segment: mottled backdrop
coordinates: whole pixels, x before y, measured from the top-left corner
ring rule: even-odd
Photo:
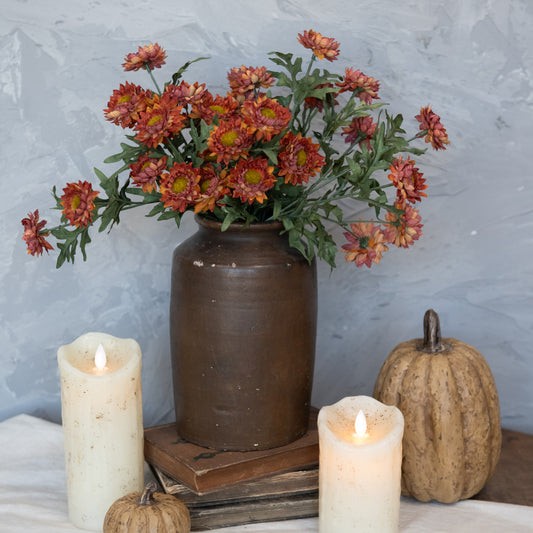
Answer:
[[[285,0],[169,1],[3,0],[0,22],[0,143],[2,170],[0,280],[0,420],[24,412],[59,421],[60,399],[56,349],[89,330],[138,339],[143,351],[143,384],[145,423],[151,425],[173,418],[168,337],[169,273],[172,249],[196,228],[188,215],[180,232],[172,222],[157,222],[140,212],[128,212],[111,234],[95,235],[87,260],[55,270],[55,255],[38,259],[26,255],[20,219],[36,207],[53,224],[60,213],[50,210],[52,185],[85,178],[97,184],[91,169],[117,150],[122,131],[104,120],[102,111],[113,89],[126,80],[150,86],[144,72],[124,74],[120,65],[125,55],[154,40],[168,51],[167,66],[156,73],[160,81],[189,59],[209,54],[211,60],[194,64],[185,79],[206,81],[214,92],[226,90],[225,73],[233,66],[266,64],[269,50],[301,52],[296,33],[312,28],[341,42],[341,57],[331,68],[353,66],[381,81],[381,94],[395,112],[403,112],[411,132],[419,125],[412,119],[422,105],[432,104],[448,130],[451,146],[445,153],[430,153],[419,165],[429,183],[428,196],[421,206],[425,235],[413,249],[387,251],[380,265],[359,269],[338,257],[339,268],[331,272],[325,263],[319,266],[319,326],[313,404],[320,406],[348,395],[370,393],[382,362],[397,343],[421,335],[423,312],[431,306],[440,313],[444,335],[459,338],[480,350],[489,362],[499,388],[504,426],[533,433],[533,204],[531,163],[532,139],[533,4],[528,0],[425,0],[323,1]]]

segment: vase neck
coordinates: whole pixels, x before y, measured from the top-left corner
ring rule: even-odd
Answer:
[[[282,223],[277,221],[248,224],[238,222],[231,223],[225,231],[226,232],[251,232],[256,233],[273,232],[278,234],[282,231],[283,227]],[[210,219],[200,215],[195,215],[195,220],[201,229],[204,229],[212,231],[222,232],[222,222]]]

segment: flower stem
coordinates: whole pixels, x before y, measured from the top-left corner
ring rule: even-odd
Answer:
[[[144,63],[144,65],[154,84],[159,95],[160,97],[161,95],[161,91],[158,85],[156,80],[153,75],[152,71],[149,66],[148,63]]]

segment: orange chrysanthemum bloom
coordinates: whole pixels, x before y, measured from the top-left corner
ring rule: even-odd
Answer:
[[[325,163],[325,157],[318,153],[319,145],[313,143],[308,137],[302,137],[300,132],[295,136],[292,132],[288,132],[280,141],[280,149],[278,156],[279,175],[285,177],[285,183],[290,183],[294,185],[298,185],[309,182],[309,176],[313,176],[318,172],[320,172]]]
[[[397,197],[400,202],[407,201],[413,203],[417,201],[421,201],[421,197],[428,197],[422,191],[428,188],[423,177],[422,179],[423,174],[419,172],[419,169],[414,166],[415,161],[408,158],[404,161],[400,155],[389,167],[391,172],[388,176],[393,183],[397,190]]]
[[[199,181],[200,181],[200,170],[193,167],[191,163],[175,163],[170,169],[168,173],[163,173],[161,177],[160,187],[161,199],[165,207],[169,207],[176,211],[184,212],[188,207],[193,205],[198,198],[200,193]]]
[[[414,116],[420,123],[420,130],[427,130],[425,138],[425,143],[431,143],[435,150],[446,149],[444,145],[449,144],[448,136],[444,127],[440,121],[440,116],[431,111],[431,106],[427,106],[420,109],[420,115]]]
[[[254,100],[244,102],[241,109],[243,120],[247,127],[249,133],[255,135],[257,140],[263,139],[267,142],[271,140],[273,136],[277,135],[283,131],[288,125],[291,119],[291,113],[289,109],[281,105],[275,100],[265,96]]]
[[[385,238],[381,227],[377,226],[370,222],[366,223],[361,222],[350,224],[351,232],[345,232],[344,235],[349,242],[342,246],[342,251],[346,253],[345,260],[349,262],[353,261],[359,267],[365,265],[370,268],[372,263],[379,263],[383,252],[389,250],[384,242]]]
[[[354,71],[352,68],[345,68],[345,75],[342,82],[337,82],[336,85],[341,89],[340,92],[356,92],[356,94],[359,99],[367,104],[371,104],[373,99],[379,99],[378,93],[380,83],[372,77],[369,77],[362,73],[359,69]]]
[[[200,196],[196,201],[194,209],[195,213],[209,211],[213,211],[217,202],[230,192],[224,170],[222,174],[217,174],[211,165],[207,165],[199,168],[200,172],[200,180],[199,184],[200,190]]]
[[[44,251],[48,252],[54,248],[45,239],[51,232],[42,229],[46,226],[47,221],[43,220],[39,221],[39,211],[35,209],[34,213],[28,213],[28,217],[21,220],[24,230],[22,238],[26,243],[28,254],[40,256]]]
[[[385,238],[389,244],[394,244],[398,247],[407,248],[422,236],[422,230],[421,217],[418,211],[409,205],[403,205],[399,202],[395,206],[400,209],[404,209],[404,214],[399,216],[390,212],[386,213],[386,218],[391,224],[387,225],[384,231]],[[402,223],[398,225],[393,224],[398,221]]]
[[[229,119],[237,115],[237,111],[239,107],[239,103],[233,96],[229,94],[225,97],[218,95],[213,96],[212,94],[206,91],[202,99],[194,104],[190,113],[190,117],[203,119],[207,124],[211,124],[215,116],[217,116],[221,119]]]
[[[121,84],[119,90],[114,90],[107,105],[108,106],[104,111],[106,119],[123,128],[132,127],[139,119],[139,114],[147,109],[147,100],[152,97],[151,91],[145,91],[142,87],[126,82],[125,84]]]
[[[370,141],[373,137],[377,124],[373,122],[372,117],[368,116],[364,117],[357,117],[353,119],[349,126],[342,128],[343,130],[341,135],[346,135],[345,143],[354,144],[359,138],[359,147],[364,143],[368,150],[372,149]]]
[[[341,52],[338,50],[339,44],[332,38],[323,37],[320,33],[316,32],[312,30],[302,32],[304,34],[298,34],[298,42],[308,49],[311,49],[314,55],[321,60],[325,58],[329,61],[336,60],[338,55]]]
[[[211,153],[215,155],[218,163],[231,161],[242,157],[246,157],[249,149],[253,143],[254,137],[248,133],[240,118],[239,119],[234,118],[227,121],[223,121],[219,126],[215,126],[208,139],[208,148]]]
[[[148,46],[139,46],[137,53],[129,53],[124,59],[125,61],[122,65],[125,71],[139,71],[141,68],[146,70],[147,66],[151,70],[159,68],[165,63],[166,53],[159,44],[155,43],[155,44],[150,43]]]
[[[192,84],[183,81],[178,85],[174,85],[170,84],[166,86],[165,93],[168,93],[171,97],[176,98],[178,105],[182,106],[191,105],[200,102],[204,96],[208,93],[205,83],[201,84],[195,82]]]
[[[94,200],[99,193],[98,191],[93,191],[92,186],[89,182],[79,180],[78,183],[67,183],[67,185],[63,190],[63,194],[61,197],[61,203],[64,208],[62,212],[71,225],[78,227],[82,226],[86,226],[92,222],[92,211],[95,209]]]
[[[138,133],[135,139],[149,147],[155,148],[167,138],[169,138],[181,131],[185,125],[187,117],[181,113],[183,108],[177,105],[176,99],[167,94],[163,94],[163,96],[154,95],[145,112],[141,112],[139,121],[135,124],[134,128]]]
[[[166,169],[167,161],[168,157],[166,156],[159,158],[151,158],[146,154],[140,156],[137,162],[130,164],[130,177],[136,186],[142,187],[143,192],[150,193],[157,189],[157,180]]]
[[[240,68],[234,67],[227,75],[231,92],[234,96],[246,95],[255,91],[261,88],[268,88],[275,84],[275,80],[273,77],[264,66],[255,68],[242,65]]]
[[[268,165],[268,161],[265,157],[248,160],[240,160],[237,164],[230,172],[230,185],[233,189],[233,197],[239,198],[244,202],[251,204],[256,200],[261,204],[267,197],[266,192],[274,186],[276,179],[273,175],[274,167]]]

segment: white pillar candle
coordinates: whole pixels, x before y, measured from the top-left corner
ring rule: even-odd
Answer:
[[[319,461],[319,533],[362,533],[371,532],[390,533],[398,531],[401,484],[402,442],[404,424],[403,415],[395,406],[387,406],[368,396],[347,397],[333,405],[324,407],[319,411],[318,422],[320,454]],[[356,416],[362,411],[364,416]],[[355,423],[357,418],[357,433]]]
[[[101,530],[105,514],[114,501],[132,491],[140,491],[143,486],[143,433],[141,379],[141,351],[137,342],[132,339],[121,339],[100,333],[87,333],[68,345],[60,347],[57,354],[61,380],[62,413],[67,480],[69,518],[72,523],[84,529]],[[95,357],[98,351],[97,361],[105,356],[104,369],[96,368]]]

